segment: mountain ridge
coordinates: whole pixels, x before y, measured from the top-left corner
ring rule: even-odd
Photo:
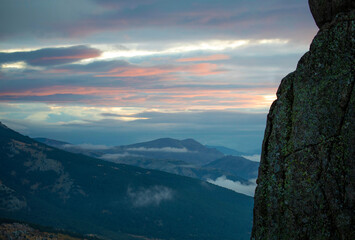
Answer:
[[[207,154],[216,152],[214,149],[206,151],[207,147],[193,139],[180,140],[169,138],[161,138],[150,141],[134,144],[113,147],[113,149],[100,150],[94,151],[82,149],[80,144],[76,150],[75,145],[69,147],[66,145],[55,145],[59,141],[53,140],[38,139],[53,145],[68,151],[79,153],[86,155],[95,157],[109,161],[131,165],[150,169],[154,169],[176,174],[200,179],[206,181],[215,180],[220,177],[224,176],[233,181],[237,181],[243,184],[249,184],[250,178],[255,179],[259,163],[253,162],[242,157],[232,157],[233,161],[229,161],[231,168],[222,163],[229,160],[223,155],[214,155],[212,160],[204,165],[198,165],[181,160],[181,155],[189,151],[199,151]],[[211,166],[208,164],[219,160],[219,164]],[[186,155],[189,157],[194,157],[197,155]],[[151,151],[155,152],[155,156],[151,154]],[[168,150],[169,154],[163,152]]]

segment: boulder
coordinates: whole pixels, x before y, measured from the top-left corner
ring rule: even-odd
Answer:
[[[355,8],[355,1],[353,0],[309,0],[309,3],[310,9],[318,27],[321,28],[325,23],[330,22],[331,22],[336,15],[341,12],[345,12],[350,11],[350,10]]]

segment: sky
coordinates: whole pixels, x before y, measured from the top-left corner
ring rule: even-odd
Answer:
[[[0,0],[0,121],[17,131],[32,137],[45,137],[80,144],[121,145],[151,140],[162,137],[170,137],[180,139],[193,138],[204,144],[224,146],[251,153],[260,151],[268,110],[275,97],[276,90],[283,77],[295,70],[299,58],[306,52],[317,30],[306,0],[179,0],[132,0],[128,1],[106,0]]]

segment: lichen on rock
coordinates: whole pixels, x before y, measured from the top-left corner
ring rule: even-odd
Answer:
[[[354,35],[355,21],[355,15],[354,8],[347,9],[331,17],[331,21],[322,26],[312,43],[309,51],[299,61],[296,71],[290,74],[283,79],[277,93],[277,99],[271,107],[267,120],[257,187],[255,196],[254,221],[251,239],[259,240],[272,239],[355,239],[355,221],[354,217],[355,191],[355,106],[354,51],[355,39]],[[334,3],[337,7],[349,1],[320,1],[311,1],[320,4],[317,8],[324,8],[329,4]]]

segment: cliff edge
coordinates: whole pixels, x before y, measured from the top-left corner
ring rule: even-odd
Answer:
[[[277,99],[272,105],[268,115],[258,179],[258,186],[255,195],[254,218],[251,240],[282,239],[322,239],[326,240],[347,239],[355,239],[355,214],[354,210],[355,196],[355,96],[354,87],[355,83],[354,76],[355,69],[354,50],[355,39],[354,35],[355,19],[354,0],[310,0],[309,4],[316,23],[320,28],[310,47],[309,51],[300,60],[296,70],[283,79],[277,92]]]

